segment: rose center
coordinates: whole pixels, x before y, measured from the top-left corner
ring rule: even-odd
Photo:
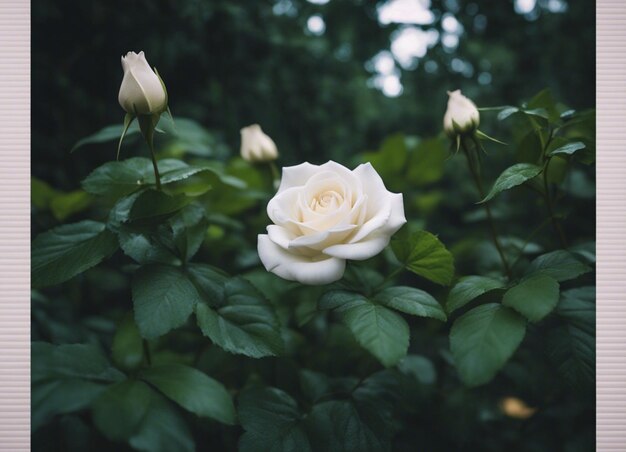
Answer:
[[[333,190],[329,190],[320,193],[313,197],[310,202],[309,205],[312,210],[319,213],[323,213],[328,211],[333,210],[343,203],[343,196],[337,192]]]

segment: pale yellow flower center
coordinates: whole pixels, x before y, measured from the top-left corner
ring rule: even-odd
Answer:
[[[310,200],[309,206],[313,211],[319,213],[323,213],[334,210],[343,203],[344,199],[342,195],[336,191],[332,190],[328,190],[323,192],[319,193]]]

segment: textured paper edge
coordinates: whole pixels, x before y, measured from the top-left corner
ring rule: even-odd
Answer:
[[[30,2],[23,0],[0,0],[0,140],[0,447],[1,451],[30,451],[30,115]],[[598,0],[597,7],[597,163],[597,390],[597,451],[622,451],[626,449],[626,240],[626,125],[626,49],[626,3],[622,0]]]
[[[596,362],[597,380],[597,433],[596,442],[598,451],[626,451],[626,218],[626,105],[626,52],[624,47],[626,40],[626,3],[622,0],[598,0],[597,5],[596,25],[597,113],[597,320]]]
[[[22,0],[0,0],[0,450],[13,452],[30,450],[30,2]]]

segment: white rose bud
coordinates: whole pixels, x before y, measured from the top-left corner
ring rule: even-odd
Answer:
[[[260,259],[267,270],[285,279],[313,285],[327,284],[340,279],[344,273],[346,260],[365,260],[378,254],[387,246],[392,235],[406,222],[402,194],[389,192],[379,175],[370,163],[362,164],[352,171],[337,163],[330,161],[320,166],[307,163],[283,168],[282,178],[277,194],[268,202],[267,213],[273,223],[267,227],[267,234],[258,235],[258,251]]]
[[[462,94],[460,90],[448,92],[449,98],[446,112],[443,119],[444,130],[448,135],[453,136],[459,134],[464,134],[472,131],[478,128],[480,116],[475,104],[468,98]]]
[[[262,131],[261,127],[257,124],[254,124],[241,129],[241,148],[240,150],[242,158],[250,162],[266,162],[275,160],[278,156],[278,153],[276,145],[272,139]]]
[[[147,62],[143,50],[137,54],[134,52],[128,52],[126,56],[122,56],[121,61],[124,72],[124,76],[120,88],[118,99],[121,106],[127,113],[139,115],[150,115],[162,113],[167,107],[167,94],[159,78]]]

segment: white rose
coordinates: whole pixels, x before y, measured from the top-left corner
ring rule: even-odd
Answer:
[[[277,159],[278,155],[277,147],[272,139],[262,131],[261,127],[257,124],[254,124],[241,129],[241,148],[240,150],[242,158],[250,162],[265,162]]]
[[[345,259],[363,260],[379,254],[388,244],[391,236],[406,222],[402,194],[391,193],[386,189],[382,179],[370,163],[362,164],[352,171],[337,163],[330,161],[320,166],[304,163],[283,169],[282,179],[277,194],[268,202],[267,213],[274,224],[267,226],[267,234],[259,234],[258,239],[258,251],[260,259],[267,270],[285,279],[298,281],[305,284],[326,284],[340,279],[345,271]]]
[[[460,90],[448,92],[449,98],[447,106],[447,110],[444,116],[444,131],[449,135],[463,134],[472,131],[478,127],[480,116],[475,104],[468,98],[462,94]]]
[[[124,72],[124,76],[120,88],[118,99],[120,104],[125,111],[132,114],[143,115],[148,115],[162,113],[166,107],[167,96],[164,88],[159,78],[149,65],[146,59],[143,50],[137,54],[134,52],[130,52],[120,58]]]

